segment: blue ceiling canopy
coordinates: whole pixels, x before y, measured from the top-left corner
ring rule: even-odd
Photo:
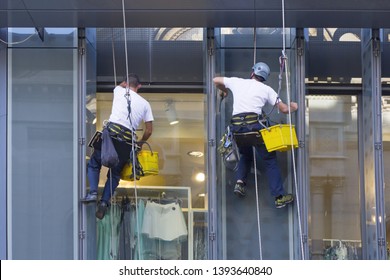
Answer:
[[[126,27],[252,27],[282,27],[282,0],[267,1],[263,0],[220,0],[216,1],[204,0],[125,0],[126,20]],[[38,0],[34,1],[20,0],[5,0],[0,2],[0,28],[13,27],[123,27],[122,12],[122,0],[92,0]],[[376,0],[326,0],[285,0],[285,27],[321,27],[374,28],[390,28],[390,1]]]

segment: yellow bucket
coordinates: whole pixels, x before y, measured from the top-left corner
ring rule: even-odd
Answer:
[[[139,165],[137,164],[137,168],[136,172],[137,174],[136,179],[139,180],[141,176],[158,175],[159,171],[159,163],[158,152],[153,152],[150,145],[146,142],[142,142],[149,147],[149,150],[141,150],[137,152],[137,158]],[[134,180],[133,171],[133,167],[131,161],[124,166],[121,172],[121,180],[132,181]]]
[[[158,156],[158,152],[154,152],[146,150],[141,150],[138,155],[138,159],[143,171],[144,175],[144,176],[153,175],[158,175],[159,171]]]
[[[265,129],[260,130],[263,139],[266,147],[269,152],[275,151],[279,151],[281,152],[291,150],[291,147],[298,148],[298,142],[295,130],[295,126],[293,124],[291,131],[290,129],[290,125],[286,124],[278,124]],[[292,144],[291,141],[290,130],[292,133]]]

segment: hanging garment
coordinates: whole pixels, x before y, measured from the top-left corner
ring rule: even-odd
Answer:
[[[143,254],[144,250],[144,241],[145,237],[141,232],[143,221],[145,209],[145,205],[143,200],[141,198],[137,203],[138,207],[137,211],[134,216],[133,214],[131,217],[131,232],[133,237],[134,247],[134,254],[133,259],[138,260],[143,260],[144,258]]]
[[[143,217],[142,233],[146,234],[150,238],[156,238],[161,239],[167,241],[171,241],[176,239],[185,240],[188,234],[186,223],[180,206],[178,203],[172,203],[163,205],[156,203],[152,201],[148,201],[145,208],[144,219]]]
[[[121,210],[119,206],[120,205],[112,204],[108,209],[106,214],[103,219],[97,219],[97,260],[114,260],[118,259],[119,241],[120,230]]]

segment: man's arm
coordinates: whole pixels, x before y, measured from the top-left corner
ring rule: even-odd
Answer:
[[[289,106],[281,101],[277,104],[277,105],[279,109],[282,113],[287,114],[289,113],[289,108],[291,113],[296,111],[298,108],[298,106],[296,102],[290,102],[290,106]]]
[[[214,83],[217,88],[221,91],[220,94],[221,97],[226,97],[228,93],[228,89],[225,87],[224,82],[224,77],[214,77],[213,80]]]
[[[152,134],[153,128],[153,122],[151,121],[147,122],[145,122],[145,130],[141,139],[141,143],[143,140],[144,142],[147,141]]]

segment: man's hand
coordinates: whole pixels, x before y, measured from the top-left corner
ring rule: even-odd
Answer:
[[[226,97],[227,95],[227,93],[221,90],[219,90],[219,95],[222,99]]]
[[[290,111],[293,112],[297,111],[298,107],[298,104],[295,102],[290,102]]]

